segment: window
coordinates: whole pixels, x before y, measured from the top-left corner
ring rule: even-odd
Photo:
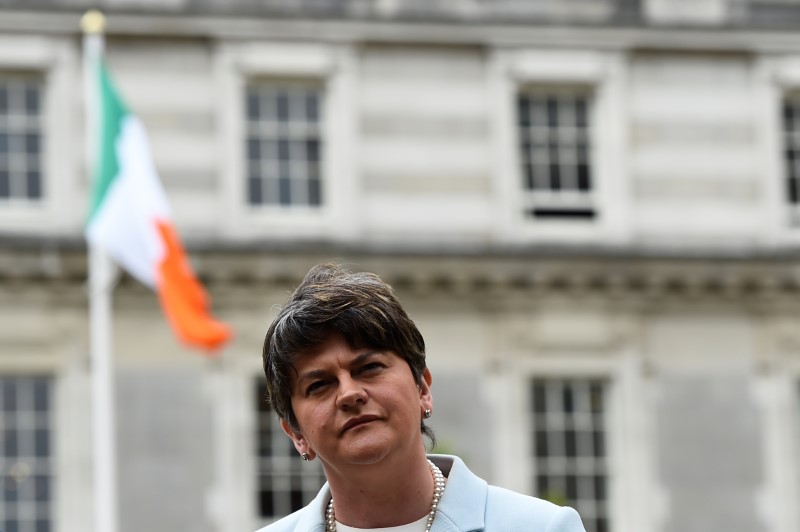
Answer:
[[[284,82],[280,83],[253,83],[246,87],[246,107],[247,203],[256,206],[302,206],[319,207],[324,200],[321,173],[323,117],[322,99],[322,87],[313,84]]]
[[[293,444],[280,427],[279,420],[269,407],[266,398],[266,385],[259,380],[254,387],[257,411],[256,438],[257,460],[257,506],[260,517],[268,521],[280,518],[302,508],[315,497],[325,480],[319,461],[303,462],[295,449]]]
[[[0,377],[0,479],[2,483],[2,496],[0,500],[0,530],[7,532],[49,532],[52,527],[51,513],[52,457],[51,432],[51,399],[52,383],[48,377],[15,377]]]
[[[592,379],[534,379],[531,386],[532,439],[535,475],[533,481],[534,491],[538,497],[550,500],[558,504],[574,506],[581,515],[587,532],[605,532],[609,531],[608,518],[606,450],[604,423],[606,400],[606,387],[603,381]]]
[[[517,98],[517,109],[524,195],[523,207],[525,216],[543,219],[593,219],[596,214],[592,195],[593,179],[591,164],[589,118],[590,97],[587,91],[578,89],[544,90],[531,88],[520,91]]]
[[[800,92],[786,97],[783,103],[783,121],[787,192],[788,200],[792,208],[791,217],[792,222],[796,224],[800,222]]]
[[[42,159],[43,89],[41,80],[31,76],[17,75],[0,75],[0,201],[9,200],[36,200],[42,197]]]

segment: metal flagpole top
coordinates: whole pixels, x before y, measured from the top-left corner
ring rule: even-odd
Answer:
[[[106,18],[101,11],[94,9],[90,9],[81,17],[81,27],[83,32],[87,34],[99,34],[104,32],[106,24]]]

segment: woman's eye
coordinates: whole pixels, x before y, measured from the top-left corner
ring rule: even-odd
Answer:
[[[321,389],[327,384],[326,381],[317,381],[313,382],[308,386],[306,390],[306,394],[310,394],[315,392]]]
[[[377,370],[383,367],[382,364],[375,362],[371,363],[368,363],[363,366],[362,365],[361,371],[363,372],[367,372]]]

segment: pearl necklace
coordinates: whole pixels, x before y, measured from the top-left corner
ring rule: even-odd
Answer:
[[[426,520],[425,532],[430,532],[435,516],[440,499],[444,491],[445,485],[445,479],[440,469],[432,462],[428,460],[434,481],[434,492],[430,512]],[[332,497],[327,506],[325,517],[326,532],[336,532],[336,522],[334,514],[334,502]]]

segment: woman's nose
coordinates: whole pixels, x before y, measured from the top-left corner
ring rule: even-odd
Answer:
[[[339,389],[339,395],[338,400],[339,406],[344,408],[356,406],[359,403],[364,404],[367,399],[367,394],[362,385],[350,377],[340,378]]]

